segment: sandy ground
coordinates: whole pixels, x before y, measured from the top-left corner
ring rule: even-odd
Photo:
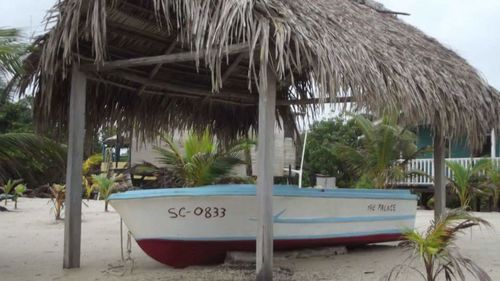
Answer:
[[[112,211],[105,213],[103,202],[91,201],[83,207],[82,248],[81,269],[62,270],[63,234],[63,222],[55,222],[47,199],[33,199],[21,198],[18,210],[0,213],[0,281],[17,280],[21,281],[36,280],[183,280],[254,280],[254,266],[229,264],[205,267],[191,267],[181,270],[172,269],[151,259],[142,252],[133,241],[132,248],[132,257],[135,262],[133,269],[130,263],[123,265],[120,259],[120,223],[118,214]],[[349,250],[349,254],[327,257],[317,257],[281,259],[275,261],[275,280],[380,280],[396,264],[403,260],[408,255],[394,243],[386,243]],[[497,230],[475,230],[471,233],[462,236],[457,242],[463,254],[472,258],[486,270],[494,280],[500,280],[500,234],[500,213],[481,213],[480,215],[491,222]],[[427,225],[432,216],[431,211],[418,211],[417,226],[420,230]],[[409,274],[400,279],[406,281],[419,280],[415,274]],[[14,207],[9,202],[9,210]]]

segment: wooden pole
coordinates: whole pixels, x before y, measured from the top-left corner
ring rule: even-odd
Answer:
[[[446,211],[446,194],[445,171],[445,141],[441,131],[439,128],[437,128],[434,137],[434,151],[433,155],[434,159],[434,210],[435,220],[439,219]]]
[[[84,131],[85,121],[86,80],[84,75],[74,66],[72,72],[69,115],[69,121],[68,152],[66,178],[65,218],[64,241],[64,268],[76,268],[80,267],[81,229],[82,180],[82,169],[85,129]]]
[[[492,159],[496,158],[496,145],[497,147],[496,138],[496,130],[494,129],[492,129],[491,134],[491,157]]]
[[[259,94],[258,149],[257,156],[257,193],[258,223],[256,251],[256,269],[257,273],[256,280],[261,281],[265,281],[272,280],[273,250],[273,224],[272,201],[273,176],[274,144],[275,109],[276,97],[276,77],[273,69],[268,66],[267,75],[267,85]]]

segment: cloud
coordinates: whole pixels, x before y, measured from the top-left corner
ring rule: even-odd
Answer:
[[[16,0],[12,1],[6,0],[0,0],[0,27],[13,27],[22,29],[24,33],[28,36],[32,35],[32,33],[39,34],[44,30],[43,20],[47,12],[56,2],[56,0]]]

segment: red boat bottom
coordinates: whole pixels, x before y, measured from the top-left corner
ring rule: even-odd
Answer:
[[[224,262],[227,251],[255,251],[255,240],[233,241],[190,241],[174,240],[152,239],[145,239],[137,241],[139,245],[145,253],[154,259],[164,264],[177,268],[182,268],[193,265],[202,265],[219,264]],[[401,233],[386,234],[363,236],[314,239],[286,240],[274,240],[274,250],[279,251],[342,245],[348,246],[401,240]]]

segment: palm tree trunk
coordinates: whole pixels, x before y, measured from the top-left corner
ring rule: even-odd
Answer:
[[[246,173],[248,177],[251,177],[253,173],[252,169],[252,165],[251,154],[250,147],[246,147],[244,151],[246,166]]]
[[[108,200],[105,200],[105,212],[108,212]]]
[[[424,262],[426,270],[427,281],[435,281],[433,272],[434,272],[433,268],[433,264],[432,259],[429,261],[428,261],[424,259]]]

